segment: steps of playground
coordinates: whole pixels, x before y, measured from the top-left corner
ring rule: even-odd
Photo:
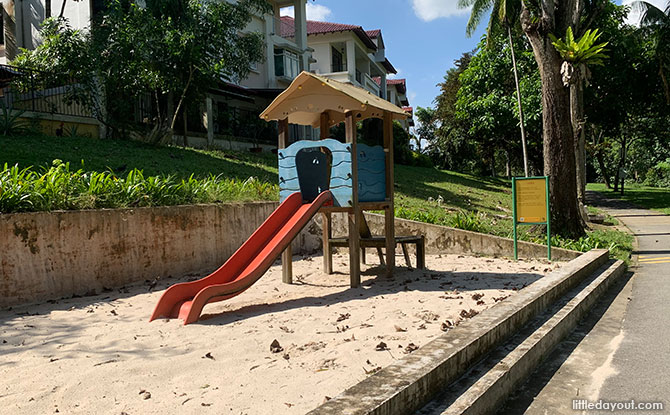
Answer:
[[[593,250],[582,255],[503,302],[499,303],[420,348],[420,349],[361,382],[314,410],[310,414],[374,414],[383,415],[418,414],[489,414],[494,412],[535,367],[574,326],[625,269],[622,261],[610,261],[607,250]]]
[[[543,313],[528,323],[508,341],[495,349],[457,381],[449,385],[442,394],[418,411],[415,415],[458,414],[494,414],[516,388],[522,384],[538,365],[553,349],[577,324],[607,290],[615,280],[624,273],[625,267],[623,262],[610,260],[592,275],[557,301]]]

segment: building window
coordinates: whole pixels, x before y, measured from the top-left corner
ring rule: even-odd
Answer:
[[[331,47],[332,53],[332,72],[342,72],[347,70],[343,62],[343,56],[341,52],[337,49],[335,47]]]
[[[258,72],[258,62],[251,62],[249,66],[249,68],[251,71]]]
[[[297,54],[284,49],[277,48],[275,51],[275,75],[292,79],[298,75],[299,71],[299,60]]]

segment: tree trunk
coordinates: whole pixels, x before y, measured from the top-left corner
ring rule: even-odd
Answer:
[[[584,120],[583,88],[584,84],[584,67],[575,68],[576,76],[575,82],[570,85],[570,96],[571,118],[574,136],[577,186],[577,195],[580,206],[584,204],[585,198],[586,176],[585,147]]]
[[[519,115],[521,136],[523,156],[524,168],[525,177],[529,177],[528,161],[527,154],[524,120],[520,92],[517,67],[511,32],[511,27],[508,23],[507,27],[508,33],[508,37],[511,53],[516,90]]]
[[[505,160],[506,177],[509,178],[510,178],[512,174],[511,169],[510,157],[509,150],[505,150],[506,162]],[[526,169],[526,177],[528,177],[528,172]]]
[[[182,111],[183,119],[183,146],[186,147],[188,146],[187,129],[187,114],[186,107],[183,107]]]
[[[570,109],[570,96],[568,88],[564,87],[560,71],[562,60],[548,38],[538,32],[537,26],[524,24],[524,29],[530,41],[540,72],[542,86],[544,174],[549,176],[552,229],[563,236],[572,237],[578,237],[584,234],[585,224],[580,213],[577,197],[577,184],[575,166],[574,136],[571,124]]]

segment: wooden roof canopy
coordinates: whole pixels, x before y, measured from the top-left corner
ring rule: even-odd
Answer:
[[[389,113],[393,119],[406,119],[409,115],[399,107],[359,87],[303,71],[293,81],[290,86],[274,99],[270,105],[259,116],[266,121],[287,119],[290,124],[309,125],[316,128],[320,127],[321,116],[324,112],[328,114],[328,121],[331,126],[344,121],[346,112],[353,112],[356,122],[369,118],[383,118],[385,112]]]

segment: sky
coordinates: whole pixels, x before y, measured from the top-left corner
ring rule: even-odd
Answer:
[[[439,92],[437,84],[443,80],[446,72],[463,53],[474,49],[485,31],[486,21],[470,39],[465,34],[465,28],[469,15],[469,10],[459,9],[457,0],[308,0],[307,11],[307,19],[339,23],[360,25],[366,30],[381,29],[386,48],[386,56],[398,71],[396,78],[406,78],[410,106],[434,106],[434,100]],[[662,7],[669,0],[651,0],[650,2]]]

